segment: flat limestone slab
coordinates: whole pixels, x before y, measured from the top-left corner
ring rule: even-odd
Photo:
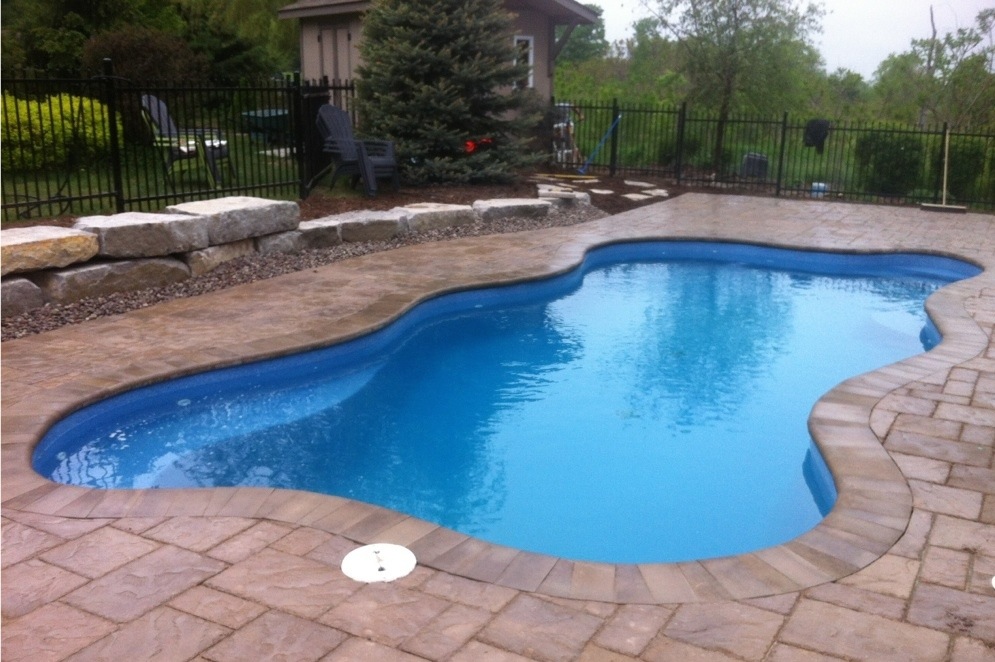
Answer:
[[[360,210],[333,215],[313,220],[301,222],[299,228],[303,235],[304,248],[323,248],[337,245],[344,242],[382,241],[391,239],[408,231],[405,212],[399,208],[389,210]]]
[[[548,201],[554,206],[560,207],[565,206],[571,206],[577,204],[590,204],[591,199],[589,193],[577,190],[573,185],[566,183],[553,184],[539,183],[537,186],[537,191],[538,199]]]
[[[99,236],[101,257],[126,258],[159,257],[206,248],[210,245],[207,223],[201,218],[184,214],[161,214],[142,212],[127,212],[110,216],[94,216],[81,218],[74,224],[75,229],[90,232]]]
[[[581,191],[569,192],[571,193],[555,192],[551,193],[543,192],[539,192],[539,198],[548,201],[557,206],[587,205],[591,204],[591,195],[587,192]]]
[[[477,219],[472,206],[441,203],[418,203],[399,208],[405,212],[405,219],[410,230],[414,232],[419,232],[473,223]]]
[[[547,216],[552,203],[548,200],[529,198],[511,198],[507,199],[498,199],[475,201],[472,207],[474,212],[485,222],[497,220],[515,216],[536,217],[542,217]]]
[[[0,234],[0,275],[46,269],[63,267],[79,262],[85,262],[98,254],[100,246],[98,237],[91,233],[79,230],[54,226],[37,226],[21,228],[5,229]]]
[[[300,217],[299,205],[289,201],[276,201],[252,197],[234,196],[224,198],[191,202],[171,206],[167,208],[168,212],[202,217],[206,226],[210,245],[218,245],[297,229]]]
[[[537,192],[540,197],[554,195],[558,193],[567,194],[571,194],[577,189],[569,184],[555,184],[539,183],[537,186]]]

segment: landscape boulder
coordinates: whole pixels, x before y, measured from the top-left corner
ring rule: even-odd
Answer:
[[[73,302],[86,298],[168,285],[185,280],[190,277],[190,271],[186,264],[174,258],[147,258],[141,259],[89,263],[64,269],[31,274],[30,279],[43,290],[47,300],[60,304]]]
[[[0,286],[0,310],[3,318],[13,317],[33,309],[41,307],[45,304],[45,297],[43,291],[35,284],[26,278],[22,277],[12,277],[3,280]]]
[[[409,230],[413,232],[421,232],[470,224],[477,220],[472,206],[429,202],[427,203],[417,203],[400,208],[403,212]]]
[[[283,232],[255,238],[255,247],[257,252],[261,255],[265,255],[277,253],[295,253],[299,252],[305,248],[303,234],[298,230]]]
[[[215,246],[210,246],[206,248],[190,252],[182,257],[189,268],[192,276],[200,276],[213,270],[224,263],[238,258],[250,256],[256,254],[255,242],[251,239]]]
[[[497,199],[476,201],[473,205],[473,210],[482,221],[489,222],[514,217],[541,218],[547,216],[552,203],[548,200],[544,200],[532,198]]]
[[[558,207],[578,205],[587,205],[591,204],[591,197],[589,192],[574,190],[566,187],[547,185],[540,185],[538,189],[538,199],[547,200]],[[592,189],[593,193],[612,194],[611,190],[602,190]]]
[[[91,233],[74,229],[52,226],[29,227],[6,229],[0,232],[0,270],[3,275],[62,267],[89,260],[99,253],[99,241],[97,236]]]
[[[398,208],[382,211],[361,211],[345,213],[336,217],[340,223],[340,234],[344,242],[385,241],[407,232],[406,214]]]
[[[188,202],[167,207],[167,211],[171,213],[199,216],[206,227],[210,245],[218,245],[297,229],[300,215],[299,206],[294,202],[269,200],[260,198],[236,196],[217,199]]]
[[[108,216],[93,216],[80,218],[74,225],[75,229],[93,233],[100,238],[100,257],[123,258],[158,257],[205,248],[209,245],[207,226],[200,218],[182,214],[163,214],[140,212],[127,212]]]
[[[340,223],[335,215],[324,218],[301,222],[299,226],[305,247],[311,249],[317,249],[333,247],[342,243],[342,238],[340,232]]]

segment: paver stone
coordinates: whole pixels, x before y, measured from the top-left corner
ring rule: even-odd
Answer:
[[[73,605],[118,622],[130,621],[164,603],[191,587],[200,583],[224,568],[224,563],[183,549],[166,545],[105,575],[67,596],[66,601]]]
[[[389,646],[397,646],[417,633],[450,606],[449,602],[400,586],[396,583],[374,583],[365,586],[352,596],[340,603],[321,618],[321,622],[354,635],[374,639]]]
[[[740,603],[729,602],[682,605],[663,631],[666,636],[700,647],[722,651],[754,660],[761,660],[771,645],[784,619],[778,614]]]
[[[820,602],[802,599],[780,636],[780,641],[827,654],[869,662],[897,662],[941,660],[945,658],[949,637],[940,632]]]
[[[84,649],[71,659],[75,662],[105,662],[111,660],[188,660],[223,638],[230,632],[227,628],[167,607],[160,607],[123,626],[119,630]]]
[[[478,639],[503,649],[532,658],[547,660],[571,660],[576,658],[603,622],[601,618],[523,594],[513,601],[478,635]]]
[[[243,662],[249,660],[260,660],[306,662],[318,660],[341,644],[346,638],[345,634],[320,624],[293,615],[270,610],[207,652],[207,657],[218,662]]]

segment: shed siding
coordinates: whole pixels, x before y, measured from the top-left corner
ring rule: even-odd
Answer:
[[[359,48],[362,26],[359,14],[353,14],[315,19],[301,19],[301,75],[304,80],[318,80],[325,76],[330,80],[350,80],[356,77],[355,72],[361,61]]]
[[[535,91],[539,94],[540,98],[549,99],[552,92],[552,69],[550,60],[551,46],[551,23],[548,17],[538,12],[526,10],[516,12],[514,23],[516,35],[533,36],[534,42],[533,82]]]
[[[319,80],[326,75],[331,81],[336,78],[346,80],[356,78],[356,69],[360,63],[359,46],[362,34],[361,14],[356,13],[313,18],[300,18],[301,75],[304,80]],[[515,35],[527,35],[534,37],[533,87],[541,98],[549,99],[552,92],[552,68],[550,59],[553,31],[550,19],[537,11],[520,11],[515,14],[514,35],[509,35],[509,40]]]

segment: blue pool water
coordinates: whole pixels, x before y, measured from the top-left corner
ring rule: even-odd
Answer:
[[[816,525],[835,499],[832,481],[807,432],[807,417],[817,398],[842,380],[922,351],[939,340],[923,311],[923,300],[939,286],[980,271],[960,261],[919,255],[835,255],[716,243],[658,242],[615,245],[593,251],[579,270],[546,281],[449,295],[427,302],[380,332],[326,350],[185,378],[123,394],[77,412],[55,425],[35,450],[35,470],[56,481],[105,488],[276,486],[340,495],[388,507],[500,544],[580,560],[619,562],[665,562],[739,553],[787,541]]]

